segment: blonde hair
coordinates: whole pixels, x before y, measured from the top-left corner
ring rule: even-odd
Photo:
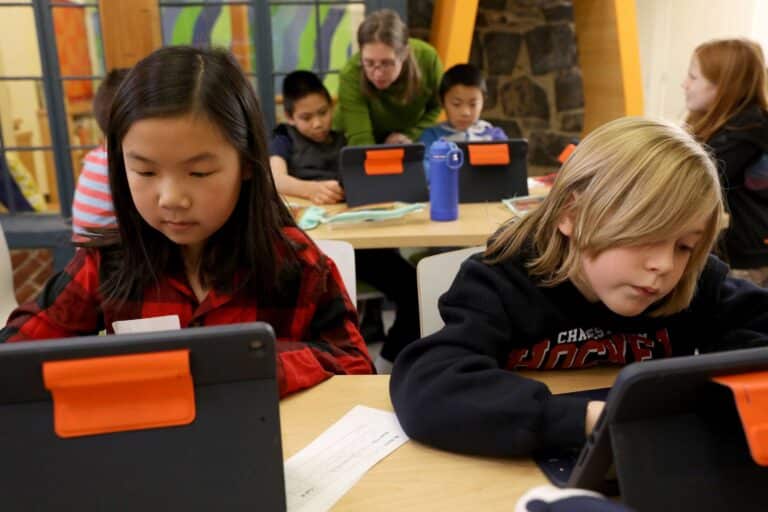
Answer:
[[[714,163],[700,144],[681,128],[669,123],[640,118],[621,118],[601,126],[584,139],[564,164],[544,202],[520,221],[507,223],[490,241],[485,254],[487,262],[496,263],[522,254],[531,256],[526,262],[529,272],[545,286],[554,286],[567,280],[580,277],[582,254],[597,255],[610,248],[653,242],[680,235],[692,220],[706,217],[706,228],[695,248],[679,283],[652,312],[653,317],[677,313],[688,306],[694,294],[697,280],[723,224],[724,215],[722,197]],[[564,215],[571,215],[573,231],[569,237],[560,232],[559,225]]]
[[[416,96],[421,84],[421,72],[409,44],[409,35],[408,28],[397,13],[390,9],[382,9],[371,13],[365,18],[358,28],[357,36],[358,46],[361,52],[365,44],[374,43],[382,43],[392,48],[396,56],[403,61],[401,72],[395,82],[405,83],[402,102],[406,103]],[[361,89],[366,96],[372,96],[375,91],[363,70],[360,83]]]
[[[686,120],[691,132],[699,141],[706,142],[716,132],[725,125],[730,118],[751,104],[757,104],[764,110],[768,110],[768,95],[766,91],[766,72],[763,52],[759,44],[748,38],[711,40],[700,45],[694,50],[694,56],[698,61],[703,77],[716,86],[717,90],[712,106],[705,112],[690,112]]]

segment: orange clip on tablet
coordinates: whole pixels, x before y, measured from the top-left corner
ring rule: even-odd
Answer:
[[[366,175],[385,175],[402,174],[404,170],[403,165],[405,150],[401,148],[397,149],[386,149],[366,150],[365,157],[364,168]]]
[[[562,151],[558,156],[558,160],[560,163],[564,163],[573,152],[575,150],[576,146],[575,144],[568,144]]]
[[[510,163],[509,144],[468,144],[469,163],[474,166],[495,165],[506,165]]]
[[[751,454],[756,463],[762,466],[768,466],[768,371],[713,377],[713,381],[728,387],[732,390],[742,424],[749,446]]]
[[[67,438],[115,432],[155,428],[190,424],[195,418],[194,388],[189,363],[189,349],[171,351],[43,362],[44,385],[52,393],[54,416],[54,430],[59,437]]]

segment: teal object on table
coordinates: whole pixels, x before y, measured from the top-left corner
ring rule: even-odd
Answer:
[[[351,211],[346,211],[329,215],[324,208],[317,206],[310,206],[305,209],[298,222],[298,226],[304,230],[310,230],[315,228],[321,224],[348,224],[380,221],[400,218],[411,213],[422,211],[426,205],[420,203],[394,203],[394,207],[382,208],[373,207],[367,210],[363,209],[358,209]]]
[[[304,210],[298,223],[299,227],[304,230],[310,230],[316,228],[324,219],[326,212],[324,208],[317,206],[309,206]]]
[[[330,224],[341,223],[351,223],[380,221],[400,218],[410,213],[424,210],[424,204],[420,203],[395,203],[395,207],[389,208],[379,208],[373,207],[367,210],[361,209],[351,211],[341,212],[324,218],[321,222]]]

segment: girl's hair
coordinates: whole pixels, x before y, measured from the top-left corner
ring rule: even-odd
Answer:
[[[109,179],[118,226],[104,242],[90,245],[108,245],[103,249],[102,293],[105,299],[119,301],[140,296],[146,287],[159,282],[159,276],[180,272],[183,268],[179,246],[148,225],[134,205],[128,184],[121,143],[133,123],[148,118],[169,118],[188,115],[198,116],[215,125],[239,154],[242,171],[250,170],[250,177],[243,181],[235,209],[224,225],[207,240],[200,265],[200,279],[203,284],[228,290],[247,285],[261,297],[278,289],[281,269],[293,269],[296,262],[295,250],[281,229],[295,224],[287,208],[277,193],[268,164],[262,113],[252,86],[233,57],[225,51],[176,46],[156,50],[133,67],[117,91],[112,106],[107,136]],[[108,243],[114,241],[119,236],[119,244],[110,248]]]
[[[374,43],[382,43],[392,48],[396,56],[403,61],[402,69],[395,83],[404,83],[403,103],[406,103],[416,96],[421,83],[421,72],[409,45],[409,35],[408,28],[397,13],[390,9],[382,9],[371,13],[365,18],[358,28],[357,36],[358,46],[361,52],[365,44]],[[368,96],[373,96],[375,89],[362,71],[360,84],[362,91]]]
[[[700,141],[706,142],[710,137],[727,123],[728,119],[751,104],[757,104],[764,110],[768,110],[768,104],[765,62],[762,50],[759,44],[747,39],[721,39],[703,43],[695,49],[694,56],[698,61],[703,77],[715,85],[717,89],[713,105],[705,112],[690,112],[686,120],[691,132]]]
[[[580,279],[582,255],[595,256],[610,248],[649,243],[681,235],[691,221],[706,217],[706,229],[695,248],[679,283],[653,310],[652,316],[664,316],[680,311],[689,305],[695,291],[696,283],[723,223],[724,216],[721,192],[714,164],[702,146],[681,128],[668,123],[639,118],[622,118],[603,125],[585,138],[563,165],[550,192],[540,206],[520,220],[506,225],[490,240],[485,256],[491,264],[522,255],[531,275],[545,286],[553,286],[570,279]],[[558,226],[564,215],[570,215],[574,226],[571,236],[562,235]]]

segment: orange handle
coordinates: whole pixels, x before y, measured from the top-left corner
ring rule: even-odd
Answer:
[[[576,146],[573,144],[568,144],[558,156],[558,160],[560,163],[564,163],[573,152],[575,150]]]
[[[403,162],[405,151],[401,148],[398,149],[367,150],[364,166],[365,173],[368,175],[387,175],[402,174],[404,170],[403,167]]]
[[[44,384],[52,393],[54,412],[54,430],[59,437],[66,438],[114,432],[154,428],[190,424],[195,418],[194,388],[189,363],[189,349],[162,352],[100,357],[48,362],[42,363]]]
[[[751,454],[756,463],[762,466],[768,466],[768,371],[715,377],[711,380],[731,388],[742,423],[743,428],[748,442]]]
[[[505,144],[470,144],[468,147],[469,158],[470,164],[474,166],[495,165],[506,165],[510,163],[509,145]]]

